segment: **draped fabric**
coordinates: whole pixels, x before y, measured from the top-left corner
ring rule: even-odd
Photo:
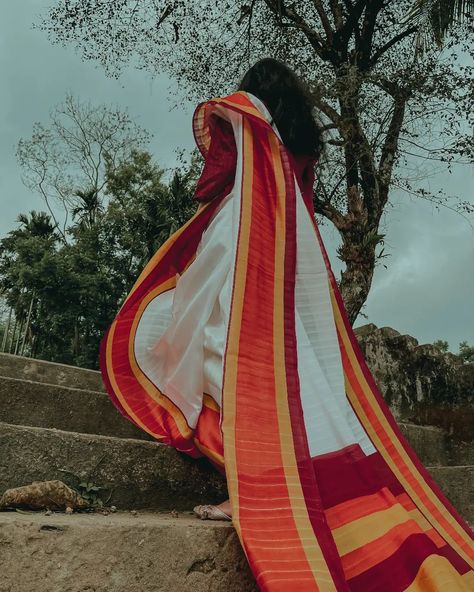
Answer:
[[[226,475],[235,527],[260,590],[267,592],[351,591],[416,592],[466,591],[474,589],[474,550],[471,531],[440,490],[401,433],[370,372],[348,319],[310,203],[303,198],[295,176],[294,160],[284,146],[265,106],[250,93],[239,92],[198,105],[193,120],[196,143],[206,158],[217,117],[231,124],[238,153],[233,186],[201,207],[195,215],[164,244],[146,266],[101,342],[101,368],[109,396],[123,415],[158,440],[194,457],[205,455]]]

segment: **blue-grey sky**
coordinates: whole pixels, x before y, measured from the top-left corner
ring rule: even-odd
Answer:
[[[1,208],[0,237],[12,229],[18,214],[33,209],[45,209],[41,199],[23,186],[15,156],[16,144],[20,138],[29,136],[36,120],[47,124],[51,108],[62,101],[68,91],[79,98],[97,103],[116,104],[127,109],[137,122],[154,134],[150,149],[159,163],[165,167],[172,167],[176,160],[176,149],[193,147],[191,117],[194,105],[189,104],[173,109],[167,93],[171,83],[164,75],[152,79],[148,74],[130,69],[118,80],[107,79],[101,67],[82,62],[71,47],[51,46],[43,32],[32,29],[31,25],[38,13],[51,4],[51,0],[24,0],[7,3],[2,7],[0,23],[0,199]],[[364,312],[368,318],[359,317],[356,326],[370,322],[412,335],[424,344],[440,338],[448,340],[452,351],[457,351],[458,342],[465,340],[474,344],[474,230],[460,215],[448,210],[435,211],[430,204],[394,191],[392,199],[394,206],[385,214],[382,231],[386,233],[386,251],[392,255],[385,260],[388,270],[381,265],[376,269],[372,288]],[[443,170],[436,176],[421,182],[473,201],[474,172],[464,167],[451,176]],[[337,277],[342,266],[334,253],[339,241],[336,231],[325,225],[322,232]]]

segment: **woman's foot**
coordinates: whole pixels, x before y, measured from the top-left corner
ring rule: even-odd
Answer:
[[[200,505],[196,506],[193,510],[197,516],[198,516],[202,519],[221,520],[232,520],[231,515],[231,507],[230,502],[231,501],[227,500],[218,505]]]

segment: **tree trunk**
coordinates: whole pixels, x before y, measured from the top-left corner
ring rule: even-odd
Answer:
[[[5,326],[2,342],[1,351],[5,353],[6,350],[10,329],[12,314],[12,308],[10,307],[8,319],[6,327]]]
[[[353,325],[369,294],[373,277],[376,257],[375,253],[376,243],[362,244],[360,240],[347,235],[343,237],[343,244],[338,251],[339,258],[346,264],[346,268],[341,274],[341,278],[339,286],[351,325]]]

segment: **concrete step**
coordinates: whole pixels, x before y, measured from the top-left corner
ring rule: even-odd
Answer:
[[[131,421],[127,420],[114,406],[106,393],[23,379],[0,376],[0,421],[6,423],[58,429],[83,433],[149,440],[153,439],[148,433],[134,425]]]
[[[4,353],[0,353],[0,376],[8,377],[65,386],[87,390],[100,391],[104,389],[100,372],[81,368],[74,366],[8,354]]]
[[[82,433],[148,440],[154,440],[147,433],[137,427],[118,412],[107,395],[103,392],[34,380],[22,379],[0,375],[0,421],[5,423],[58,429]],[[439,428],[401,423],[402,430],[423,462],[430,465],[474,465],[474,442],[468,443],[459,442]],[[40,376],[29,373],[37,378],[55,378],[45,373]]]
[[[197,503],[222,501],[227,496],[225,480],[203,459],[197,462],[172,448],[155,442],[90,435],[51,429],[4,424],[0,424],[0,493],[8,488],[27,484],[35,480],[61,479],[69,485],[76,486],[80,482],[86,480],[104,488],[102,498],[121,509],[142,508],[166,510],[191,508]],[[474,466],[428,467],[437,482],[460,513],[469,521],[474,521]]]
[[[225,480],[204,458],[196,461],[172,448],[157,442],[82,434],[59,430],[0,423],[0,493],[9,488],[28,484],[35,480],[60,479],[69,485],[77,487],[80,482],[87,481],[103,488],[101,498],[110,505],[114,505],[121,509],[144,508],[165,510],[178,509],[189,509],[198,503],[212,503],[224,500],[227,494]]]
[[[204,521],[185,515],[176,517],[140,512],[136,517],[128,513],[102,514],[55,514],[51,515],[2,512],[0,518],[0,592],[36,592],[46,589],[50,592],[210,592],[258,592],[234,529],[228,522]],[[40,582],[45,582],[45,587],[41,588]]]

